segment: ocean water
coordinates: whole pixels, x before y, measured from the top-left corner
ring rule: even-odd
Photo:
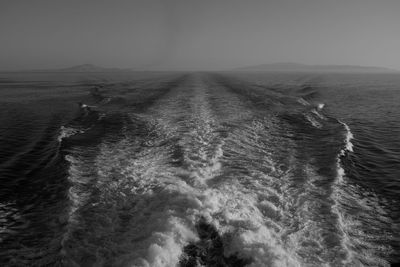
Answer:
[[[237,73],[143,73],[20,74],[0,74],[0,266],[389,266],[400,261],[400,75]],[[77,103],[84,103],[90,107],[82,108]]]

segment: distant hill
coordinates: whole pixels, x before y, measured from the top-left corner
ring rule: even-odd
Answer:
[[[381,73],[400,72],[397,70],[381,67],[365,66],[343,65],[309,65],[297,63],[275,63],[271,64],[265,64],[245,67],[234,69],[240,71],[256,71],[279,72],[324,72],[347,73]]]
[[[49,70],[49,71],[62,72],[114,72],[125,71],[129,71],[129,69],[111,68],[107,68],[98,66],[91,64],[81,64],[83,65],[79,65],[66,68],[53,70]]]

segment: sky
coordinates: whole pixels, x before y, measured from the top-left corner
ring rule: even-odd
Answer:
[[[63,0],[0,0],[0,70],[59,68],[82,64],[92,64],[108,67],[132,68],[140,70],[221,70],[247,66],[280,62],[294,62],[308,64],[327,64],[377,66],[400,69],[400,0]]]

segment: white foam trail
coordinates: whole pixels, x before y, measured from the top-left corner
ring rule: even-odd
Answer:
[[[100,194],[97,203],[92,203],[93,209],[98,209],[108,217],[110,221],[116,220],[117,224],[107,223],[105,227],[107,231],[95,234],[105,236],[119,228],[118,221],[120,216],[120,211],[112,209],[102,210],[112,203],[118,208],[125,207],[130,211],[123,211],[133,216],[129,223],[130,227],[124,233],[124,237],[111,245],[117,247],[126,252],[116,258],[114,263],[118,265],[139,266],[177,266],[184,246],[197,240],[195,225],[203,213],[202,209],[203,191],[207,186],[207,181],[218,175],[221,165],[219,161],[223,154],[223,144],[214,128],[214,122],[207,99],[207,95],[202,87],[197,87],[190,91],[185,88],[177,92],[173,92],[165,99],[161,99],[148,114],[142,114],[143,121],[149,122],[149,133],[143,140],[129,135],[129,130],[126,130],[126,139],[116,143],[102,144],[94,165],[96,170],[96,180],[94,184]],[[175,168],[171,166],[171,155],[177,147],[183,151],[184,168]],[[182,108],[182,101],[188,102],[189,98],[190,116],[186,117],[183,124],[179,121],[185,112]],[[178,144],[160,145],[175,135],[182,138]],[[95,261],[101,263],[101,257]]]
[[[316,115],[321,119],[326,120],[326,117],[319,112],[315,109],[312,109],[311,112]]]
[[[181,218],[189,218],[193,228],[201,216],[215,227],[224,239],[225,251],[227,255],[238,253],[240,257],[252,258],[253,262],[250,266],[299,266],[296,257],[286,250],[276,230],[281,228],[267,217],[271,215],[279,216],[280,208],[267,200],[270,194],[274,195],[272,188],[269,195],[260,186],[258,194],[237,182],[240,177],[230,177],[209,186],[209,182],[220,175],[222,162],[225,154],[226,143],[217,133],[215,128],[218,124],[210,106],[209,96],[204,86],[198,85],[191,90],[191,94],[186,96],[190,99],[191,116],[187,119],[190,131],[184,133],[184,137],[179,144],[184,152],[184,164],[186,168],[178,170],[178,174],[190,189],[185,193],[183,187],[177,188],[176,196],[189,193],[194,200],[195,206],[187,208]],[[249,131],[254,130],[263,134],[265,130],[264,125],[255,123],[249,127]],[[173,106],[167,107],[158,108],[164,112],[176,111],[180,107]],[[227,120],[237,119],[242,114],[227,114]],[[253,184],[256,188],[257,181],[248,177],[249,185]],[[258,143],[256,150],[264,150],[264,144]],[[260,205],[259,199],[262,195],[265,201]],[[252,138],[258,138],[254,134],[250,132]],[[185,238],[186,242],[194,238]],[[244,149],[249,145],[243,143]],[[183,91],[179,96],[184,95]],[[239,135],[242,140],[243,135]],[[177,249],[182,247],[177,245]],[[227,97],[226,93],[223,97]]]
[[[297,98],[297,102],[305,106],[309,106],[311,104],[303,98],[299,98],[298,100]]]
[[[80,133],[84,133],[86,131],[82,129],[77,129],[77,128],[61,126],[60,128],[60,132],[58,138],[56,139],[60,142],[63,140],[61,139],[67,138],[76,134]]]
[[[313,127],[320,129],[323,127],[323,124],[318,121],[318,119],[324,120],[328,120],[327,119],[323,114],[320,113],[326,104],[320,103],[315,106],[316,107],[309,110],[312,114],[308,113],[304,114],[305,118],[311,123]]]
[[[345,265],[352,263],[354,258],[353,252],[350,248],[350,239],[345,229],[346,225],[345,218],[339,207],[340,205],[339,201],[340,197],[340,188],[343,182],[344,182],[345,172],[341,165],[341,157],[345,155],[346,151],[353,152],[351,140],[353,136],[348,125],[343,122],[339,121],[339,123],[345,127],[346,131],[345,142],[345,146],[340,152],[336,160],[336,169],[337,173],[335,182],[333,186],[333,192],[331,197],[335,204],[331,208],[333,213],[337,215],[338,219],[338,228],[341,233],[342,237],[342,245],[346,250],[347,254],[348,254],[346,259],[344,262]]]
[[[369,266],[388,266],[389,264],[381,258],[380,253],[388,255],[391,253],[391,248],[385,245],[376,245],[376,242],[381,243],[379,240],[380,238],[386,241],[392,237],[385,236],[381,231],[381,236],[377,236],[364,230],[365,227],[375,229],[381,227],[379,223],[393,224],[387,219],[391,217],[381,208],[377,197],[372,198],[373,193],[369,193],[367,197],[360,195],[362,189],[353,184],[349,184],[346,179],[346,174],[341,164],[341,157],[345,156],[348,152],[353,152],[353,145],[351,141],[354,137],[349,127],[346,123],[339,121],[345,128],[346,132],[344,141],[345,145],[337,157],[337,178],[334,184],[333,189],[332,198],[335,204],[332,206],[332,210],[338,217],[338,227],[342,234],[342,246],[347,250],[347,259],[342,263],[346,266],[360,266],[366,264]],[[360,211],[356,216],[348,212],[346,207],[350,207],[355,210]],[[370,225],[364,225],[362,221],[368,221]],[[379,220],[375,219],[378,214]],[[384,226],[382,229],[388,228]],[[370,202],[377,202],[373,204]],[[378,224],[373,226],[371,224]]]
[[[279,142],[282,142],[278,129],[282,125],[272,116],[266,116],[262,119],[255,119],[249,123],[239,123],[238,127],[228,138],[224,148],[229,156],[223,160],[225,168],[229,170],[230,175],[224,178],[224,182],[214,189],[224,196],[217,199],[220,207],[211,213],[210,219],[218,228],[221,233],[227,233],[232,238],[227,240],[228,252],[236,252],[255,261],[249,266],[300,266],[302,261],[296,254],[297,245],[292,246],[284,236],[287,229],[283,218],[292,219],[287,209],[291,206],[290,179],[286,175],[286,171],[281,171],[272,158],[280,147]],[[236,170],[236,165],[245,166],[248,174]],[[214,199],[210,195],[207,199]],[[274,146],[265,145],[274,143]]]
[[[338,159],[337,164],[337,177],[335,183],[333,187],[333,192],[331,197],[335,204],[331,208],[333,213],[337,215],[338,219],[337,220],[338,229],[342,236],[341,242],[343,249],[344,247],[347,253],[347,256],[343,263],[346,267],[353,262],[354,258],[353,252],[350,248],[350,239],[346,231],[346,223],[344,215],[340,210],[340,205],[339,201],[340,197],[340,187],[343,182],[343,178],[345,174],[344,170],[340,164],[340,159]]]
[[[63,235],[61,242],[62,246],[61,255],[67,255],[67,249],[65,245],[74,229],[79,226],[80,222],[80,218],[79,209],[85,205],[86,205],[91,195],[92,191],[90,187],[91,184],[96,177],[93,172],[92,162],[86,160],[79,155],[83,152],[78,150],[74,150],[69,152],[71,153],[65,156],[66,161],[68,161],[70,165],[68,171],[68,179],[71,185],[68,191],[68,198],[70,202],[70,205],[68,213],[68,224],[67,231]]]
[[[147,266],[151,267],[178,266],[183,247],[189,242],[192,242],[197,240],[196,234],[184,224],[180,218],[171,216],[165,220],[158,222],[164,226],[160,227],[158,231],[154,231],[148,239],[143,242],[145,244],[138,244],[144,247],[141,249],[136,247],[134,252],[128,257],[132,259],[125,262],[130,266]],[[123,262],[121,259],[118,260]]]
[[[342,246],[346,248],[347,254],[347,259],[342,263],[346,266],[389,266],[389,264],[384,258],[393,253],[393,249],[385,243],[394,237],[380,229],[388,229],[393,223],[385,210],[381,208],[381,202],[371,191],[366,197],[359,193],[363,190],[352,184],[347,183],[342,177],[341,182],[337,182],[334,186],[332,197],[335,203],[332,207],[332,211],[338,215],[338,226],[342,233]],[[342,167],[338,167],[338,176],[346,176]],[[352,210],[358,210],[355,215],[345,207],[351,207]]]
[[[59,136],[58,134],[57,140],[61,143],[63,139],[77,134],[81,134],[84,133],[89,130],[94,126],[92,125],[87,128],[79,127],[81,128],[75,127],[61,126],[60,129]],[[106,115],[105,113],[99,113],[98,121],[102,120]],[[91,107],[90,105],[89,107]]]
[[[340,123],[344,126],[346,130],[345,145],[345,150],[342,150],[341,155],[342,156],[347,152],[345,151],[353,152],[353,145],[351,141],[353,138],[354,140],[354,136],[350,129],[350,127],[345,123],[341,121],[338,122]]]
[[[297,253],[300,241],[295,240],[294,245],[287,241],[286,236],[290,236],[288,223],[293,223],[293,210],[298,204],[290,178],[274,163],[273,156],[279,153],[278,149],[283,149],[289,145],[282,140],[282,131],[276,129],[280,123],[264,113],[241,106],[237,109],[232,103],[244,104],[238,100],[230,101],[234,96],[226,92],[213,94],[211,90],[195,82],[194,86],[174,89],[164,98],[159,100],[141,119],[150,123],[152,131],[145,137],[137,137],[126,130],[125,139],[119,142],[105,143],[100,146],[100,151],[93,164],[96,178],[94,185],[99,196],[98,202],[86,204],[85,209],[93,209],[98,220],[104,220],[99,229],[88,229],[89,238],[82,243],[84,247],[75,249],[89,251],[96,257],[96,264],[100,265],[104,260],[100,250],[90,251],[98,241],[107,240],[104,249],[120,252],[110,265],[123,266],[177,266],[185,246],[199,239],[195,226],[201,217],[214,226],[222,237],[226,256],[238,253],[238,257],[253,259],[251,266],[300,266],[304,262]],[[182,156],[183,166],[175,167],[171,164],[171,156],[178,147]],[[222,137],[219,132],[226,121],[236,125],[227,137]],[[210,98],[228,98],[227,107],[212,106]],[[310,222],[302,234],[312,234],[317,224]],[[309,205],[300,211],[305,215],[313,207]],[[170,145],[163,145],[171,140],[180,140]],[[223,110],[218,116],[213,113],[215,109]],[[71,195],[78,203],[86,201]],[[237,171],[236,167],[248,168],[244,171]],[[232,164],[232,156],[237,161]],[[292,150],[287,157],[292,157]],[[318,190],[310,185],[311,190]],[[243,113],[236,112],[243,109]]]
[[[306,119],[310,122],[313,127],[320,129],[324,126],[319,122],[310,114],[306,114],[304,115]]]
[[[299,266],[298,262],[295,257],[289,254],[280,240],[279,235],[265,224],[266,217],[259,208],[258,197],[258,193],[244,192],[244,188],[238,183],[224,183],[220,187],[206,190],[198,197],[202,204],[202,209],[199,211],[201,216],[205,217],[209,222],[216,226],[218,230],[221,234],[228,233],[226,242],[227,246],[226,251],[227,255],[237,252],[242,256],[251,258],[254,261],[248,266]]]
[[[168,147],[159,146],[166,136],[159,132],[160,128],[154,124],[150,146],[141,147],[142,141],[127,137],[119,142],[104,143],[100,145],[100,150],[93,163],[85,163],[93,168],[95,172],[83,174],[79,161],[73,157],[67,158],[71,162],[70,177],[72,184],[70,192],[70,197],[72,204],[70,219],[78,226],[94,219],[80,215],[80,208],[85,206],[85,210],[93,210],[93,216],[99,216],[98,220],[104,220],[100,228],[88,229],[87,238],[81,245],[85,247],[70,248],[66,245],[63,252],[72,262],[81,260],[72,256],[83,250],[88,250],[92,255],[96,255],[95,263],[100,264],[106,260],[101,254],[97,255],[96,249],[91,247],[87,248],[87,244],[97,245],[100,239],[111,237],[104,249],[120,251],[119,256],[112,260],[112,265],[121,266],[176,266],[179,260],[184,246],[189,242],[197,240],[192,225],[185,214],[187,207],[198,205],[190,193],[192,189],[178,177],[174,175],[174,170],[169,164],[171,152]],[[129,228],[125,229],[121,225],[121,216],[133,216],[129,221]],[[91,190],[83,190],[86,182],[85,178],[90,178]],[[68,243],[70,236],[66,235],[62,244]],[[95,197],[88,198],[93,191],[97,192]]]
[[[73,215],[77,209],[86,203],[86,201],[90,195],[90,190],[86,187],[96,178],[92,175],[90,168],[90,163],[82,159],[78,156],[66,155],[65,158],[69,163],[70,165],[68,172],[68,180],[72,183],[68,193],[69,198],[72,203],[70,211],[70,218],[72,219]]]
[[[190,91],[186,88],[178,88],[176,92],[172,92],[172,95],[165,99],[162,99],[155,108],[154,112],[156,117],[163,117],[164,124],[168,124],[168,128],[183,135],[178,144],[182,148],[185,168],[179,171],[181,177],[187,177],[187,182],[194,186],[204,186],[208,181],[219,174],[221,167],[220,159],[223,155],[223,148],[224,142],[216,131],[215,126],[217,124],[210,106],[209,97],[209,93],[206,86],[201,81],[197,80],[192,81]],[[187,112],[191,114],[178,124],[176,117],[181,118],[183,112]],[[187,110],[182,112],[182,103],[185,103]],[[162,114],[159,114],[161,110]]]

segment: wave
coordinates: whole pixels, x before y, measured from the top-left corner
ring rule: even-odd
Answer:
[[[354,146],[352,142],[354,136],[349,126],[342,121],[338,121],[344,128],[344,134],[343,147],[340,151],[337,158],[337,178],[334,185],[332,197],[335,203],[331,209],[338,215],[339,228],[342,233],[342,242],[348,253],[348,257],[344,263],[347,266],[359,265],[372,266],[390,266],[385,258],[393,252],[391,247],[386,244],[387,240],[393,239],[389,234],[381,229],[390,229],[389,225],[393,224],[388,214],[381,206],[382,201],[372,192],[366,192],[359,186],[347,178],[346,170],[343,166],[344,161],[348,160],[352,153],[354,153]]]
[[[78,136],[88,132],[100,124],[102,120],[106,119],[106,113],[101,112],[94,110],[89,109],[87,110],[80,110],[79,114],[72,121],[65,125],[60,126],[59,132],[57,138],[58,142],[62,144],[62,141],[78,135]]]
[[[351,140],[353,137],[349,127],[344,122],[338,121],[339,123],[343,125],[346,131],[345,140],[344,138],[345,143],[339,154],[337,155],[336,166],[336,173],[337,171],[335,182],[333,186],[333,190],[332,197],[334,204],[331,209],[333,213],[337,215],[338,219],[338,228],[342,236],[342,247],[346,248],[347,255],[346,260],[343,262],[344,266],[353,264],[354,257],[354,253],[351,249],[351,243],[350,239],[351,239],[346,230],[348,223],[345,216],[344,212],[340,208],[340,201],[342,194],[340,187],[344,180],[345,176],[345,171],[341,164],[341,158],[345,156],[348,152],[352,152],[352,145]]]
[[[322,123],[318,121],[316,117],[311,115],[312,114],[306,114],[304,115],[308,122],[314,127],[320,129],[324,126],[323,125]]]
[[[307,121],[314,127],[320,129],[322,129],[324,125],[324,121],[326,121],[328,120],[326,116],[324,116],[322,112],[321,112],[324,106],[323,102],[318,104],[313,107],[306,110],[303,114]],[[307,102],[298,101],[298,102],[303,104],[304,105],[309,106],[312,105]]]
[[[297,99],[297,103],[298,102],[303,105],[305,106],[309,106],[311,104],[309,102],[304,99],[304,98],[301,97]]]
[[[351,141],[354,137],[348,125],[342,121],[338,120],[339,123],[344,126],[345,130],[345,134],[344,145],[340,152],[337,156],[336,165],[337,163],[337,170],[336,168],[337,174],[336,179],[334,185],[334,192],[332,196],[334,203],[332,207],[332,211],[338,216],[338,223],[339,229],[342,235],[342,243],[343,247],[345,247],[348,254],[345,264],[350,264],[353,259],[353,253],[350,248],[350,238],[346,232],[346,227],[347,223],[344,214],[340,210],[339,206],[340,204],[340,200],[341,196],[340,187],[344,180],[345,175],[345,171],[341,164],[341,159],[349,152],[353,152],[353,145]]]
[[[353,143],[350,141],[355,138],[354,137],[353,133],[352,133],[350,128],[346,123],[339,121],[339,123],[343,125],[346,131],[345,142],[345,148],[341,150],[341,151],[340,155],[343,156],[348,152],[354,152],[353,149]]]
[[[60,128],[60,132],[57,138],[57,139],[60,143],[64,138],[67,138],[76,134],[80,133],[84,133],[86,131],[83,129],[77,129],[72,127],[62,126]]]

